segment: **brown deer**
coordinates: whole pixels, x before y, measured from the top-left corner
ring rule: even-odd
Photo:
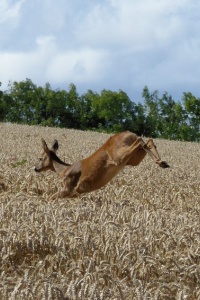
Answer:
[[[76,162],[71,165],[64,162],[58,157],[56,153],[58,149],[58,141],[55,139],[53,146],[49,149],[43,138],[42,140],[43,152],[39,162],[35,169],[36,172],[51,170],[57,173],[64,180],[64,189],[50,197],[52,199],[70,197],[70,198],[79,196],[81,194],[90,192],[99,189],[108,183],[112,179],[127,165],[136,166],[142,161],[147,153],[148,153],[155,163],[164,168],[168,168],[169,166],[167,162],[161,160],[160,156],[152,139],[149,139],[146,144],[142,138],[131,132],[128,131],[116,134],[108,139],[98,150],[88,157]]]

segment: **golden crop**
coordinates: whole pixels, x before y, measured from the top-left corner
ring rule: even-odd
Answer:
[[[178,299],[195,300],[200,298],[200,145],[196,143],[182,142],[157,139],[155,142],[162,158],[170,164],[171,169],[161,169],[148,157],[137,167],[128,167],[105,187],[98,191],[73,199],[62,199],[50,202],[48,197],[61,188],[62,183],[56,174],[49,172],[41,174],[34,173],[33,168],[41,151],[41,138],[45,139],[49,145],[56,137],[60,146],[58,155],[67,162],[72,163],[89,155],[108,139],[108,135],[95,132],[0,123],[1,137],[0,152],[0,299],[70,299],[113,300]]]

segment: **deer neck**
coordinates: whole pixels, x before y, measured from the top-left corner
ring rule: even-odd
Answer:
[[[57,173],[60,177],[62,177],[67,168],[71,165],[69,164],[68,164],[60,160],[58,161],[54,160],[53,163],[53,171]]]

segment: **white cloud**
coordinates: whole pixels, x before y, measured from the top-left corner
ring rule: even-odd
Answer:
[[[40,1],[12,0],[1,0],[0,5],[1,21],[0,33],[1,37],[0,54],[1,80],[6,87],[9,80],[23,80],[27,77],[31,79],[37,84],[41,85],[48,81],[52,86],[61,88],[72,82],[82,89],[92,89],[99,91],[104,88],[117,90],[122,89],[130,95],[141,94],[143,88],[146,84],[151,88],[166,90],[176,94],[181,94],[185,89],[193,91],[199,89],[200,72],[198,66],[200,61],[199,56],[200,26],[199,13],[200,1],[178,0],[148,0],[122,0],[83,0],[70,1],[66,0],[48,0]]]
[[[20,0],[16,1],[8,0],[1,0],[0,5],[0,24],[2,24],[6,22],[9,24],[10,24],[10,22],[14,20],[15,21],[19,18],[20,10],[22,6],[22,4],[27,0]]]
[[[95,45],[107,47],[114,46],[120,47],[120,49],[127,49],[127,51],[138,51],[145,50],[152,47],[156,44],[162,43],[166,45],[170,40],[174,40],[175,36],[182,34],[183,30],[183,25],[182,20],[178,13],[187,1],[139,1],[130,0],[118,1],[110,1],[110,6],[106,7],[100,4],[93,7],[82,21],[80,21],[80,25],[77,31],[77,36],[83,42]]]
[[[74,51],[64,52],[57,53],[55,57],[52,57],[51,62],[49,62],[46,75],[49,81],[53,81],[55,83],[62,83],[67,81],[80,83],[87,82],[89,87],[89,82],[97,80],[102,79],[104,67],[107,62],[107,58],[105,53],[101,51],[94,50],[87,48],[89,49],[83,49]]]
[[[72,51],[67,51],[65,52],[59,51],[55,38],[51,36],[43,36],[37,38],[36,43],[37,46],[35,50],[30,52],[0,53],[0,62],[1,68],[4,72],[2,86],[5,90],[5,83],[7,84],[9,80],[14,81],[20,81],[29,78],[34,82],[44,84],[49,82],[55,85],[60,85],[67,82],[69,83],[73,82],[80,83],[87,83],[89,88],[89,83],[97,80],[102,79],[105,67],[108,67],[107,55],[104,51],[94,50],[89,48]]]
[[[36,43],[37,47],[35,51],[23,52],[24,51],[16,52],[0,52],[0,60],[1,70],[3,70],[3,80],[1,79],[2,83],[2,87],[5,89],[9,80],[14,81],[20,81],[26,79],[24,78],[29,78],[38,83],[38,79],[42,81],[45,75],[45,70],[49,60],[55,52],[55,46],[53,37],[48,36],[46,37],[41,37],[37,39]]]

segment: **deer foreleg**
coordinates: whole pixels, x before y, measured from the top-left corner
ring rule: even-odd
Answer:
[[[50,197],[50,200],[55,200],[61,198],[74,198],[79,196],[79,194],[78,193],[74,191],[75,192],[70,192],[67,190],[64,189],[54,194]]]
[[[78,162],[71,166],[71,167],[66,173],[64,179],[64,189],[61,191],[56,193],[49,198],[51,199],[55,199],[68,197],[69,198],[73,198],[78,196],[79,195],[76,191],[76,188],[80,178],[81,174],[81,166],[80,162]]]

